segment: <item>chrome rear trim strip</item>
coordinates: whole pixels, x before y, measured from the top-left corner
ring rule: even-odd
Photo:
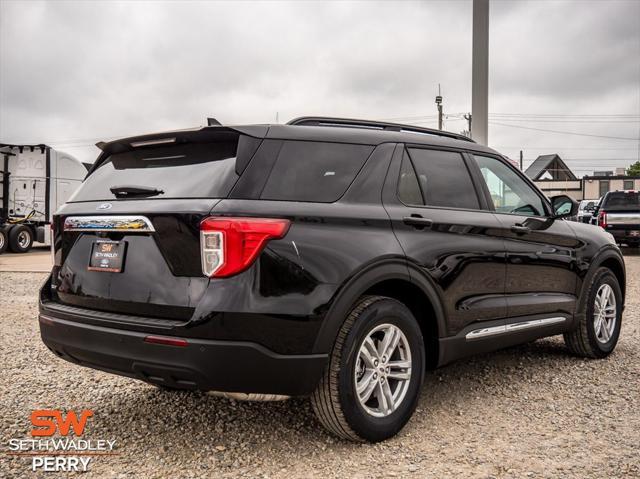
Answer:
[[[466,334],[465,338],[467,341],[514,332],[527,329],[536,328],[553,324],[557,324],[566,321],[566,318],[562,317],[549,317],[551,318],[536,319],[492,327],[475,329]]]
[[[147,217],[138,215],[111,216],[105,215],[103,216],[70,216],[65,219],[64,226],[64,231],[75,231],[94,232],[98,231],[125,232],[138,232],[143,233],[156,232],[151,222]]]

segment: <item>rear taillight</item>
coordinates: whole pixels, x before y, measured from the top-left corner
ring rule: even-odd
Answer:
[[[200,227],[200,235],[202,270],[205,275],[211,277],[227,277],[238,273],[249,267],[257,257],[269,240],[285,237],[290,225],[290,221],[285,219],[226,217],[209,217],[202,221]]]
[[[600,212],[598,216],[598,225],[603,228],[606,228],[607,226],[607,219],[606,212]]]

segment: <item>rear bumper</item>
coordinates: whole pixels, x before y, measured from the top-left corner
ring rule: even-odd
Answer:
[[[276,353],[256,343],[236,341],[224,341],[186,338],[187,346],[176,346],[144,342],[147,333],[93,325],[57,317],[41,307],[39,322],[42,340],[52,352],[64,359],[80,365],[142,380],[154,384],[177,388],[249,393],[259,393],[297,396],[310,394],[315,388],[323,372],[327,359],[327,354],[293,355],[284,355]]]
[[[640,234],[637,232],[640,231],[640,225],[632,227],[623,229],[607,228],[606,231],[612,235],[618,242],[622,241],[623,242],[625,241],[640,242]]]

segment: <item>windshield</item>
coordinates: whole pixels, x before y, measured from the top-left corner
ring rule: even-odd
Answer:
[[[142,149],[111,155],[87,178],[69,201],[73,202],[103,200],[112,200],[117,197],[112,188],[132,187],[143,190],[156,190],[160,192],[152,197],[156,199],[173,198],[226,197],[238,178],[235,169],[237,141],[222,141],[211,143],[187,144]]]

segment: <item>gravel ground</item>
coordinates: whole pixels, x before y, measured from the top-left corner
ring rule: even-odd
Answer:
[[[305,399],[278,403],[242,403],[198,393],[166,392],[136,381],[72,365],[53,356],[40,341],[36,321],[36,291],[45,275],[26,273],[0,273],[0,361],[0,410],[1,438],[0,477],[29,475],[30,460],[6,455],[9,438],[29,438],[31,411],[38,408],[94,410],[84,437],[91,439],[116,439],[119,455],[94,457],[87,477],[312,477],[329,478],[385,476],[398,477],[574,477],[579,478],[640,477],[640,256],[627,257],[628,294],[621,339],[613,356],[599,362],[570,357],[560,338],[552,338],[458,362],[428,374],[416,415],[398,437],[376,445],[346,443],[326,434],[320,427]]]

